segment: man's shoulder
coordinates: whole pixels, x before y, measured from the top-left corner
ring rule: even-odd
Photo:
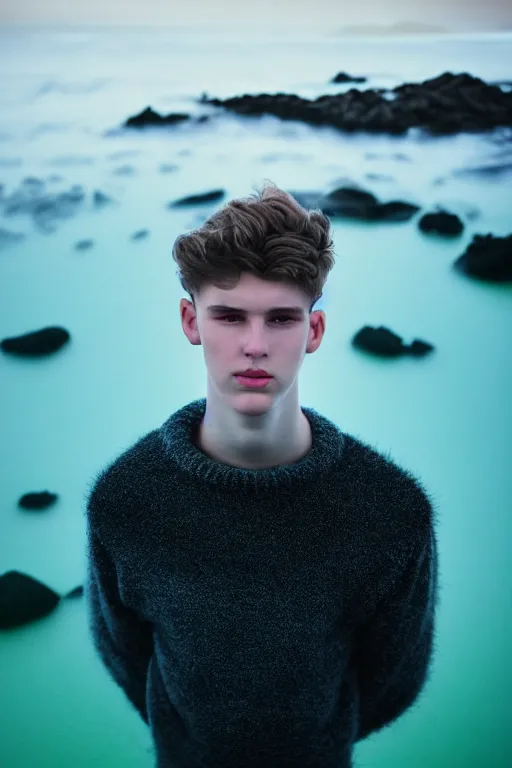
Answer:
[[[402,576],[411,556],[418,556],[436,541],[437,503],[420,478],[392,456],[390,451],[378,449],[350,435],[347,442],[350,462],[348,503],[352,503],[354,531],[361,546],[361,572],[365,576],[360,585],[361,595],[366,594],[367,602],[361,601],[370,611],[392,590]]]
[[[110,516],[114,508],[120,515],[122,508],[126,513],[135,505],[139,505],[147,496],[153,477],[158,473],[162,460],[161,444],[158,438],[158,429],[154,429],[140,437],[126,448],[116,457],[95,471],[87,483],[85,492],[87,513],[92,522],[96,520],[99,524],[105,509]]]
[[[349,450],[351,473],[354,485],[366,490],[375,501],[380,514],[389,514],[390,518],[399,512],[404,523],[408,522],[416,528],[421,520],[428,529],[434,521],[436,513],[436,503],[434,497],[417,474],[396,459],[388,449],[381,449],[366,442],[358,436],[348,434],[346,440]]]

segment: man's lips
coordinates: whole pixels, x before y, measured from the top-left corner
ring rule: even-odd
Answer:
[[[238,374],[235,374],[235,377],[239,383],[243,386],[251,388],[261,388],[265,387],[269,384],[273,377],[269,376],[264,377],[262,376],[246,376]]]
[[[237,372],[237,373],[233,375],[240,376],[241,376],[245,378],[274,378],[269,374],[265,372],[260,372],[256,373],[252,372]]]

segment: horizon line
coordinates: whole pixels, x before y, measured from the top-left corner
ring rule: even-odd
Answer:
[[[77,28],[96,27],[119,27],[153,29],[158,30],[164,28],[176,29],[180,28],[195,29],[202,28],[206,29],[213,28],[217,31],[227,27],[263,27],[268,30],[268,24],[255,22],[251,20],[232,22],[184,22],[176,23],[170,22],[150,23],[142,21],[124,22],[102,21],[67,21],[55,20],[33,21],[13,21],[0,19],[0,26],[71,27]],[[465,29],[442,27],[430,30],[429,25],[425,24],[426,29],[421,30],[421,24],[418,22],[418,31],[404,32],[397,29],[398,36],[409,34],[413,36],[420,35],[424,36],[450,34],[480,33],[484,34],[493,33],[503,34],[512,31],[512,26],[501,26],[489,29]],[[358,36],[350,30],[356,29],[362,33],[367,26],[369,34],[376,26],[380,26],[382,30],[392,32],[395,27],[413,22],[396,22],[390,25],[362,24],[341,26],[338,30],[327,32],[326,36],[342,35],[344,31],[348,31],[348,36]],[[291,24],[284,20],[280,22],[274,22],[273,28],[280,27],[290,28],[294,27],[317,28],[314,22],[300,21]],[[325,27],[319,23],[318,29]],[[379,33],[370,36],[380,37]]]

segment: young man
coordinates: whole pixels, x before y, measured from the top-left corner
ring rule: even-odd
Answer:
[[[323,274],[310,265],[328,264],[328,220],[305,210],[279,190],[267,190],[255,201],[236,201],[176,247],[184,284],[193,287],[192,300],[180,301],[182,329],[191,344],[202,346],[207,372],[207,396],[175,411],[161,426],[143,437],[97,476],[87,502],[89,567],[86,593],[92,639],[107,669],[151,729],[158,768],[351,768],[353,744],[394,721],[415,702],[426,685],[432,661],[437,597],[437,555],[433,504],[418,480],[394,462],[342,430],[314,409],[299,406],[298,377],[304,356],[319,349],[327,324],[324,311],[311,311],[320,283],[307,283],[302,276]],[[239,274],[228,284],[218,271],[239,265]],[[303,267],[283,279],[281,270],[285,263]],[[257,381],[241,374],[260,370],[267,378]]]
[[[304,356],[318,350],[325,332],[326,320],[324,312],[318,310],[309,315],[309,300],[296,289],[276,283],[267,283],[252,275],[242,275],[236,289],[227,291],[208,285],[196,306],[186,299],[181,299],[180,306],[183,331],[191,344],[203,346],[207,370],[206,410],[197,435],[197,445],[213,459],[235,467],[258,469],[294,463],[307,454],[313,444],[310,424],[299,403],[298,378]],[[249,370],[250,380],[239,376]]]

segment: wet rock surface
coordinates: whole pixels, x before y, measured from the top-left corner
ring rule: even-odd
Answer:
[[[62,596],[38,580],[29,575],[16,570],[12,570],[0,575],[0,630],[11,630],[30,624],[53,613],[63,598],[75,598],[84,595],[84,589],[82,585],[77,586],[66,595]]]
[[[196,123],[203,123],[209,120],[209,116],[203,116],[195,117],[187,113],[171,113],[164,115],[157,112],[149,106],[137,114],[128,118],[123,125],[123,127],[134,128],[169,126],[174,126],[185,122]]]
[[[216,106],[246,116],[274,115],[284,120],[297,120],[313,126],[330,126],[345,131],[363,131],[396,135],[405,134],[410,128],[419,128],[433,135],[447,135],[464,132],[481,132],[500,126],[512,126],[512,94],[467,73],[457,74],[448,72],[420,83],[406,83],[388,91],[383,89],[351,90],[333,95],[324,95],[312,100],[288,93],[245,95],[224,99],[210,98],[203,94],[200,103]]]
[[[45,510],[54,504],[58,499],[58,495],[47,491],[40,492],[32,492],[24,494],[19,500],[18,505],[20,508],[28,510]]]
[[[420,209],[418,205],[406,201],[394,200],[382,202],[372,193],[356,186],[342,186],[326,193],[311,191],[294,191],[290,193],[305,207],[312,209],[317,208],[330,217],[363,220],[367,222],[405,222],[411,219]]]
[[[455,214],[442,210],[439,210],[426,213],[421,217],[418,223],[420,230],[427,234],[435,234],[449,237],[453,237],[461,235],[464,229],[464,225],[460,218]]]
[[[169,203],[167,207],[172,208],[190,206],[206,203],[217,202],[224,198],[226,193],[224,189],[215,189],[207,192],[190,195],[183,197]]]
[[[383,326],[376,328],[369,326],[365,326],[354,335],[352,342],[352,346],[357,349],[377,356],[389,358],[400,357],[407,355],[418,357],[422,357],[433,351],[434,347],[430,343],[416,339],[408,345],[404,343],[402,338],[387,328]]]
[[[504,237],[499,237],[489,233],[484,235],[476,234],[464,253],[458,258],[454,265],[456,270],[466,275],[486,281],[500,283],[512,282],[512,234]]]
[[[70,333],[64,328],[56,326],[51,326],[14,337],[6,338],[0,341],[0,347],[3,351],[14,355],[35,357],[53,354],[70,341],[71,337]]]

